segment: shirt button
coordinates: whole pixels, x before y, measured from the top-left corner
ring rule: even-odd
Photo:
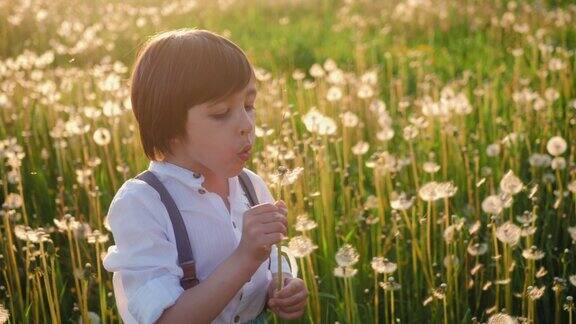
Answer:
[[[207,192],[203,189],[201,188],[197,190],[199,191],[198,192],[201,194],[205,194]]]
[[[240,301],[241,300],[243,296],[243,295],[242,291],[239,296]]]
[[[236,225],[234,221],[232,221],[233,227],[236,228]]]
[[[198,173],[194,172],[193,175],[194,178],[200,178],[201,175]]]
[[[240,318],[239,314],[238,316],[237,314],[234,318],[234,322],[236,323],[239,322]]]

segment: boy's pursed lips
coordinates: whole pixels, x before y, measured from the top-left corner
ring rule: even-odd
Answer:
[[[249,143],[247,144],[243,147],[241,151],[238,152],[239,154],[243,153],[247,153],[251,151],[252,147],[252,145],[253,144]]]

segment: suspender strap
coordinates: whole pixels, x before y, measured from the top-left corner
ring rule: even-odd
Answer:
[[[190,242],[184,222],[180,212],[173,199],[165,187],[154,174],[151,170],[147,170],[134,177],[143,181],[152,187],[159,193],[161,200],[168,212],[174,232],[178,254],[178,258],[179,264],[183,271],[183,276],[180,281],[181,286],[186,290],[198,284],[199,281],[196,275],[196,269]],[[246,172],[243,169],[239,175],[239,181],[243,190],[247,196],[251,206],[258,204],[258,199],[252,182]],[[269,269],[270,267],[270,259],[269,261]]]
[[[151,171],[147,170],[135,177],[145,182],[155,189],[159,193],[161,200],[168,212],[174,232],[178,254],[178,258],[179,264],[182,269],[184,274],[180,281],[181,286],[185,289],[195,286],[199,282],[196,276],[196,272],[194,260],[190,242],[185,225],[180,212],[174,201],[165,187]]]
[[[258,198],[255,192],[255,190],[253,184],[250,179],[247,173],[246,173],[243,169],[239,175],[239,181],[244,191],[247,195],[248,199],[250,203],[250,206],[254,206],[258,204]]]

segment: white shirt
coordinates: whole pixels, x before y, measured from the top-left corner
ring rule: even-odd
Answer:
[[[176,243],[172,226],[168,213],[155,189],[141,180],[129,179],[120,188],[111,202],[108,214],[108,221],[116,244],[109,247],[103,263],[106,270],[113,272],[113,284],[120,315],[126,323],[154,323],[161,315],[163,310],[173,305],[183,291],[178,280],[184,275],[178,264]],[[249,207],[248,200],[243,191],[237,176],[228,179],[230,208],[229,212],[220,196],[203,188],[204,176],[170,163],[151,161],[149,168],[165,186],[179,208],[187,230],[196,264],[197,277],[201,281],[207,278],[237,247],[241,238],[243,214]],[[268,286],[272,279],[272,272],[277,272],[277,249],[273,245],[270,272],[267,259],[243,286],[212,323],[240,323],[255,318],[265,306]],[[275,201],[264,181],[252,171],[245,169],[251,179],[260,203]],[[290,272],[290,266],[283,255],[283,272]]]

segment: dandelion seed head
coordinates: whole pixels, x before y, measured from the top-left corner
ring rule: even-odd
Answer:
[[[392,198],[390,201],[391,208],[395,209],[396,210],[407,210],[411,208],[413,204],[414,200],[414,197],[408,197],[406,193],[402,192],[403,193],[398,194],[394,191],[391,196]]]
[[[344,127],[351,128],[357,127],[359,123],[359,118],[356,114],[351,111],[346,111],[340,115],[341,120]]]
[[[554,156],[558,156],[562,154],[566,151],[567,147],[567,143],[566,143],[565,139],[559,136],[555,136],[551,138],[548,141],[546,146],[548,153]]]
[[[307,237],[299,235],[300,236],[293,236],[290,240],[288,244],[288,248],[294,256],[298,258],[302,258],[307,256],[311,254],[314,250],[318,248],[317,245],[313,244],[312,240]]]
[[[530,260],[539,260],[543,258],[545,254],[543,251],[539,250],[538,250],[536,246],[531,246],[531,247],[522,251],[522,255],[525,259]]]
[[[573,227],[568,227],[567,230],[571,237],[574,242],[576,242],[576,226],[571,226]]]
[[[5,196],[5,199],[2,205],[3,208],[10,209],[17,209],[22,207],[23,201],[22,197],[19,194],[15,193],[10,193]]]
[[[482,255],[486,253],[488,249],[488,245],[485,243],[473,243],[468,246],[467,251],[471,256],[478,256]]]
[[[350,266],[339,266],[335,267],[333,272],[334,276],[342,278],[348,278],[352,277],[356,275],[358,270]]]
[[[522,182],[513,172],[514,171],[509,170],[500,181],[500,189],[504,192],[510,195],[514,195],[518,193],[522,190],[524,186]]]
[[[521,232],[521,228],[516,225],[509,221],[499,226],[496,231],[497,239],[506,244],[513,245],[517,244],[520,238]]]
[[[436,162],[430,161],[428,161],[423,163],[423,169],[426,173],[433,174],[439,171],[440,169],[440,164],[439,166]]]
[[[351,149],[353,154],[356,155],[362,155],[366,153],[369,149],[369,145],[367,142],[363,141],[358,141]]]
[[[488,324],[518,324],[518,323],[517,319],[507,314],[502,313],[498,313],[493,315],[488,319]]]
[[[93,139],[97,145],[101,146],[105,146],[109,144],[111,140],[111,135],[109,130],[105,128],[97,128],[93,135]]]
[[[550,165],[553,170],[562,170],[566,168],[566,162],[565,158],[561,156],[556,156],[558,157],[554,157],[551,162]]]
[[[301,214],[297,216],[296,220],[295,229],[300,232],[306,232],[311,230],[317,227],[317,223],[313,220],[309,218],[308,214]]]
[[[341,267],[345,267],[352,266],[358,262],[359,260],[359,255],[355,248],[349,244],[345,244],[341,247],[340,247],[336,254],[336,260],[337,264]]]
[[[488,214],[496,215],[500,214],[503,209],[503,205],[502,201],[498,195],[490,195],[483,200],[481,206],[483,211]]]
[[[8,320],[10,316],[10,315],[9,311],[5,308],[4,304],[0,303],[0,323],[6,323]]]
[[[373,257],[372,261],[371,262],[371,266],[375,272],[387,274],[392,273],[397,270],[397,264],[383,257]]]
[[[437,190],[438,186],[438,183],[434,181],[426,183],[422,186],[418,192],[420,198],[423,200],[428,202],[432,202],[438,199],[440,199],[440,197]]]

